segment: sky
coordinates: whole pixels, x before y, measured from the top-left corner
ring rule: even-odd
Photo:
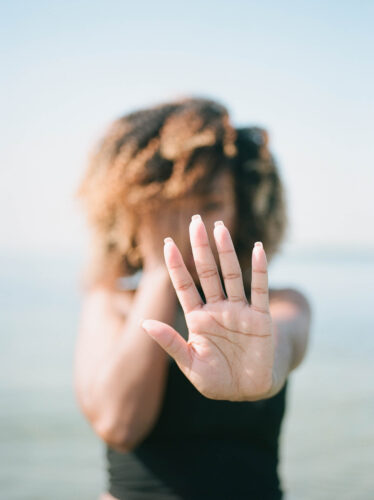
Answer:
[[[374,44],[374,1],[254,1],[242,0],[136,2],[122,1],[25,1],[0,1],[1,106],[0,131],[2,147],[0,214],[0,250],[4,252],[78,254],[88,245],[88,232],[82,210],[74,200],[73,193],[84,171],[90,150],[112,120],[130,111],[183,95],[212,97],[227,106],[234,125],[258,125],[268,129],[271,149],[276,159],[286,190],[290,224],[286,245],[291,248],[374,249],[373,215],[374,159],[373,123],[374,113],[374,65],[372,56]]]

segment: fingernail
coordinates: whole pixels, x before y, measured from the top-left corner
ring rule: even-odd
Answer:
[[[215,221],[214,225],[215,227],[220,226],[224,226],[224,225],[223,221]]]
[[[262,246],[263,248],[262,242],[258,241],[259,242],[255,242],[255,246],[257,246],[261,248]]]
[[[192,220],[201,220],[201,216],[198,214],[194,215],[193,215],[191,219]]]
[[[164,240],[164,244],[171,243],[173,243],[173,239],[170,237],[166,237]]]

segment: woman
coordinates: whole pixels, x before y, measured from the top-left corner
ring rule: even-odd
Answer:
[[[288,375],[304,358],[309,337],[310,309],[306,296],[294,289],[268,290],[267,263],[279,248],[286,230],[286,214],[283,189],[273,158],[268,149],[266,132],[258,127],[234,129],[225,107],[209,99],[186,98],[128,114],[115,122],[97,148],[77,193],[84,204],[93,236],[91,257],[84,276],[84,297],[75,358],[75,388],[80,407],[97,434],[106,444],[109,477],[108,492],[101,498],[126,500],[145,499],[282,499],[282,489],[278,474],[278,440],[285,407]]]

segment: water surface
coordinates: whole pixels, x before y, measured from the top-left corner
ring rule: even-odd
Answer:
[[[286,415],[283,423],[280,447],[281,459],[280,472],[287,500],[311,499],[369,500],[374,497],[374,319],[374,256],[369,252],[316,251],[311,249],[277,256],[269,267],[270,287],[295,287],[308,295],[313,311],[313,322],[308,353],[302,364],[290,375]],[[2,498],[36,500],[96,499],[105,486],[104,447],[77,409],[72,389],[73,352],[80,306],[80,297],[77,284],[82,258],[15,254],[0,256],[0,358],[1,366],[0,391],[2,403],[0,407],[0,479]]]

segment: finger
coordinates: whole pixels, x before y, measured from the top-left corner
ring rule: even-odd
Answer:
[[[252,252],[252,272],[251,295],[251,305],[254,309],[265,313],[269,312],[269,302],[268,279],[267,262],[266,255],[261,242],[256,242]]]
[[[190,349],[188,344],[180,334],[170,326],[157,320],[144,320],[141,325],[148,334],[172,357],[176,361],[178,365],[184,372],[188,372],[191,366],[191,362]]]
[[[175,290],[183,310],[186,315],[193,310],[202,306],[203,306],[203,302],[192,278],[186,267],[180,252],[174,241],[169,237],[165,238],[164,253],[165,260],[168,271]]]
[[[205,226],[199,215],[194,215],[189,227],[191,246],[196,268],[207,303],[213,303],[225,299],[225,297],[221,281],[214,256],[210,246],[208,237]]]
[[[237,255],[228,229],[224,225],[222,221],[215,222],[214,235],[220,262],[221,269],[225,285],[226,292],[228,300],[234,302],[247,302],[242,276],[242,273]]]

